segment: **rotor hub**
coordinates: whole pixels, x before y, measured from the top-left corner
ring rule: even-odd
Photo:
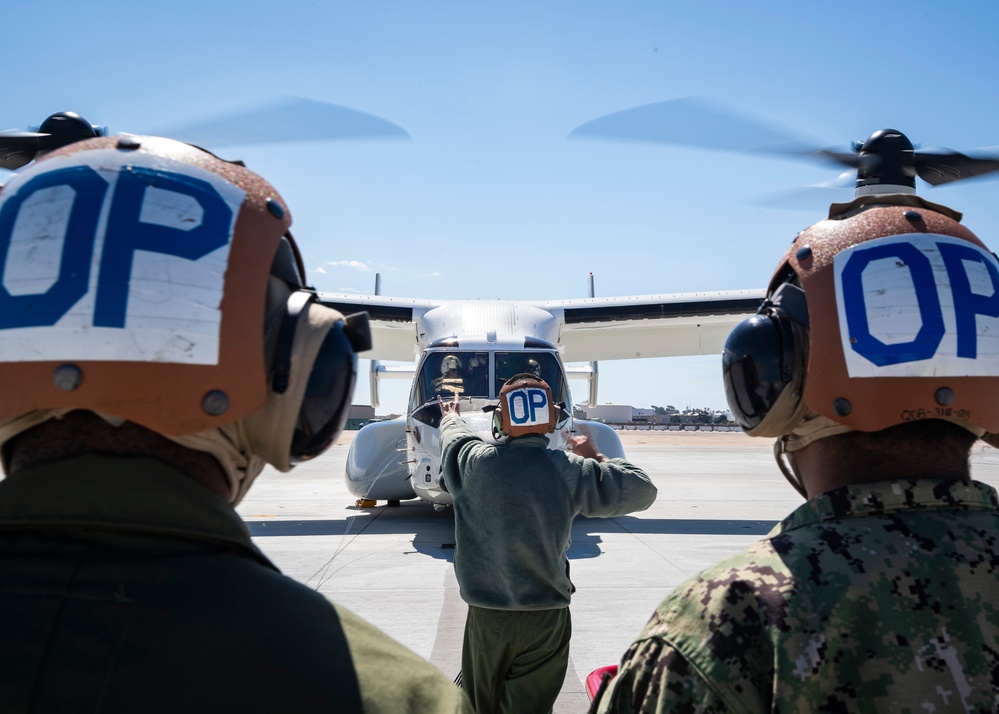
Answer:
[[[914,145],[903,133],[893,129],[882,129],[871,134],[866,141],[854,143],[854,149],[858,154],[856,189],[856,195],[884,193],[915,193],[915,178],[917,174]]]
[[[40,151],[51,151],[81,140],[97,137],[101,134],[92,124],[75,112],[61,112],[48,116],[39,127],[39,133],[49,135],[40,139],[39,146]]]

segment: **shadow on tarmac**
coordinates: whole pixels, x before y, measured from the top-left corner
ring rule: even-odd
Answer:
[[[335,536],[348,534],[385,535],[415,533],[414,545],[420,542],[437,542],[444,549],[454,542],[453,516],[450,510],[438,512],[427,506],[393,508],[383,507],[360,512],[342,519],[288,520],[248,520],[246,523],[253,537],[302,536]],[[778,522],[768,520],[682,519],[640,518],[629,516],[613,518],[587,518],[579,516],[573,524],[573,545],[589,536],[604,533],[718,535],[766,535]]]

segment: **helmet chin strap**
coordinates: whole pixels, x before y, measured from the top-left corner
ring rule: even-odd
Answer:
[[[788,434],[777,438],[774,444],[774,453],[775,459],[780,470],[792,487],[807,500],[808,496],[797,470],[792,453],[786,449]]]

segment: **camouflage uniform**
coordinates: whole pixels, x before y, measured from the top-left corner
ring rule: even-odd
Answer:
[[[620,674],[599,701],[598,712],[764,712],[903,712],[998,711],[999,697],[999,516],[995,489],[974,481],[919,480],[887,482],[840,488],[804,503],[766,538],[681,585],[663,602],[623,658]]]

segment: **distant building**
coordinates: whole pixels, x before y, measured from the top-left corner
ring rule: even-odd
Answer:
[[[613,425],[638,425],[662,427],[666,425],[687,425],[691,426],[729,423],[733,421],[731,412],[702,409],[688,409],[681,413],[671,407],[664,408],[665,413],[656,414],[656,408],[635,408],[630,405],[602,404],[592,407],[584,405],[573,405],[574,418],[598,421]]]
[[[362,423],[375,417],[375,408],[369,405],[356,405],[351,405],[345,426],[345,430],[357,430]]]
[[[652,424],[656,423],[656,415],[654,409],[640,408],[632,408],[631,423],[642,424]]]
[[[574,409],[574,415],[582,419],[599,421],[610,424],[629,424],[633,422],[633,416],[634,408],[630,405],[603,404],[591,407],[587,405],[577,406]]]

